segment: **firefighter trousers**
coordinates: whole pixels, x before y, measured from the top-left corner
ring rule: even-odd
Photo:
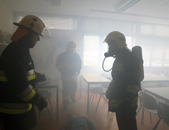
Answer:
[[[116,117],[119,130],[137,130],[136,117],[136,108],[129,108],[125,109],[123,108],[119,108],[116,112]]]
[[[63,106],[67,107],[69,103],[69,96],[70,94],[70,99],[73,100],[75,100],[76,91],[77,87],[77,79],[73,79],[75,80],[62,80],[63,89],[62,92]]]
[[[36,127],[37,121],[37,114],[34,107],[32,107],[32,108],[29,112],[22,114],[15,114],[17,115],[12,114],[8,114],[0,113],[3,121],[4,130],[28,130],[32,129],[31,130]]]

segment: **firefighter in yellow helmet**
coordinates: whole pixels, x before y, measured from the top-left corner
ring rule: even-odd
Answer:
[[[136,113],[138,96],[138,92],[140,83],[139,76],[139,70],[140,70],[139,66],[140,62],[136,56],[127,48],[126,40],[125,36],[121,33],[117,31],[110,32],[104,41],[108,44],[109,49],[108,50],[108,56],[113,56],[115,59],[112,70],[111,74],[112,76],[112,80],[106,93],[106,96],[109,100],[109,111],[114,112],[116,112],[116,117],[119,130],[137,130],[136,119]]]
[[[40,40],[39,35],[43,35],[43,30],[44,32],[45,27],[44,23],[37,17],[32,15],[27,15],[18,23],[13,23],[18,26],[17,30],[14,33],[11,38],[12,41],[6,48],[3,52],[0,58],[0,111],[0,115],[2,116],[4,128],[7,130],[26,130],[31,129],[36,127],[37,118],[36,116],[35,105],[40,111],[47,106],[47,102],[45,100],[41,95],[36,92],[35,88],[36,78],[34,65],[30,54],[29,49],[34,47],[36,43]]]
[[[76,102],[75,98],[77,86],[77,76],[79,75],[81,68],[81,60],[79,55],[75,52],[76,48],[76,43],[74,41],[70,41],[67,45],[66,47],[66,51],[60,54],[57,60],[56,65],[57,68],[61,74],[62,78],[62,82],[63,88],[62,92],[63,102],[63,109],[66,110],[69,103],[69,95],[70,93],[70,98],[75,104]]]

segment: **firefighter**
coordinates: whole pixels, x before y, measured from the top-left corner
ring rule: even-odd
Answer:
[[[112,31],[114,32],[109,33],[105,39],[104,41],[108,44],[109,49],[108,50],[109,56],[113,56],[115,59],[112,70],[111,74],[112,76],[112,80],[106,93],[106,96],[109,100],[109,111],[114,112],[116,113],[117,125],[118,123],[119,130],[137,130],[136,119],[136,113],[138,96],[138,92],[140,83],[139,76],[140,66],[139,68],[140,62],[136,56],[127,48],[126,40],[125,36],[121,33],[117,31]]]
[[[36,78],[34,65],[30,54],[29,49],[34,47],[36,44],[36,42],[40,40],[39,35],[43,35],[43,30],[44,32],[45,27],[44,23],[37,17],[32,15],[27,15],[18,23],[13,24],[19,27],[17,29],[14,33],[11,38],[12,41],[6,48],[3,52],[0,58],[0,114],[2,117],[5,130],[25,130],[32,129],[36,127],[37,120],[37,116],[36,112],[37,108],[40,111],[46,107],[47,103],[43,97],[36,92],[35,88]]]
[[[62,92],[63,102],[63,109],[66,110],[69,103],[69,93],[70,95],[70,99],[74,102],[72,103],[76,103],[75,97],[77,86],[77,76],[79,75],[81,68],[81,60],[79,55],[75,52],[76,48],[76,43],[74,41],[70,41],[67,45],[66,47],[66,51],[60,54],[57,60],[56,65],[57,68],[61,74],[62,78],[62,82],[63,88]]]

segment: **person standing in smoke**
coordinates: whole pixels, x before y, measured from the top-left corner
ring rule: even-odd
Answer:
[[[12,42],[6,47],[2,54],[0,58],[0,116],[2,116],[3,124],[5,130],[28,130],[36,129],[38,115],[37,113],[47,107],[47,101],[36,91],[35,86],[39,75],[35,71],[34,63],[31,56],[30,52],[30,48],[32,48],[36,45],[39,40],[40,42],[40,36],[43,36],[44,29],[46,28],[42,20],[36,16],[32,15],[27,15],[18,23],[13,24],[19,27],[17,29],[14,33],[11,38]],[[42,75],[42,79],[46,79]]]
[[[63,102],[63,109],[66,110],[69,103],[69,93],[70,95],[70,99],[74,102],[72,103],[76,103],[75,97],[76,93],[77,85],[77,76],[79,75],[81,68],[81,59],[79,55],[75,52],[76,48],[76,43],[73,41],[69,41],[66,47],[66,51],[60,54],[58,58],[56,63],[56,67],[59,71],[61,73],[62,79],[63,88],[62,92]]]
[[[113,56],[115,59],[112,70],[111,74],[112,76],[112,80],[106,93],[107,100],[108,98],[109,100],[109,111],[114,112],[116,112],[116,117],[119,130],[137,130],[136,117],[136,113],[138,97],[138,92],[140,89],[140,63],[139,59],[135,56],[133,52],[130,51],[127,47],[126,40],[125,36],[121,33],[117,31],[112,31],[114,32],[109,33],[105,39],[104,41],[108,44],[109,49],[108,50],[108,56]]]

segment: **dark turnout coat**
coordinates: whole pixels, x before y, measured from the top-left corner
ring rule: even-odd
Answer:
[[[119,108],[126,108],[137,107],[138,93],[140,83],[139,79],[140,63],[137,57],[131,52],[126,48],[121,48],[123,49],[119,49],[118,55],[117,55],[113,65],[113,68],[111,73],[112,77],[112,80],[110,84],[106,94],[109,99],[109,110],[114,112]]]
[[[59,71],[62,75],[62,79],[65,80],[72,80],[76,79],[78,73],[80,72],[81,68],[81,60],[79,55],[75,52],[76,53],[71,53],[67,51],[66,51],[62,53],[61,53],[58,58],[56,64],[56,66]]]
[[[10,114],[20,114],[25,113],[31,110],[33,104],[37,105],[42,109],[47,105],[44,99],[36,92],[35,88],[36,78],[34,65],[29,50],[29,48],[25,46],[25,44],[21,40],[19,41],[10,43],[3,52],[0,58],[0,111],[1,113]]]

